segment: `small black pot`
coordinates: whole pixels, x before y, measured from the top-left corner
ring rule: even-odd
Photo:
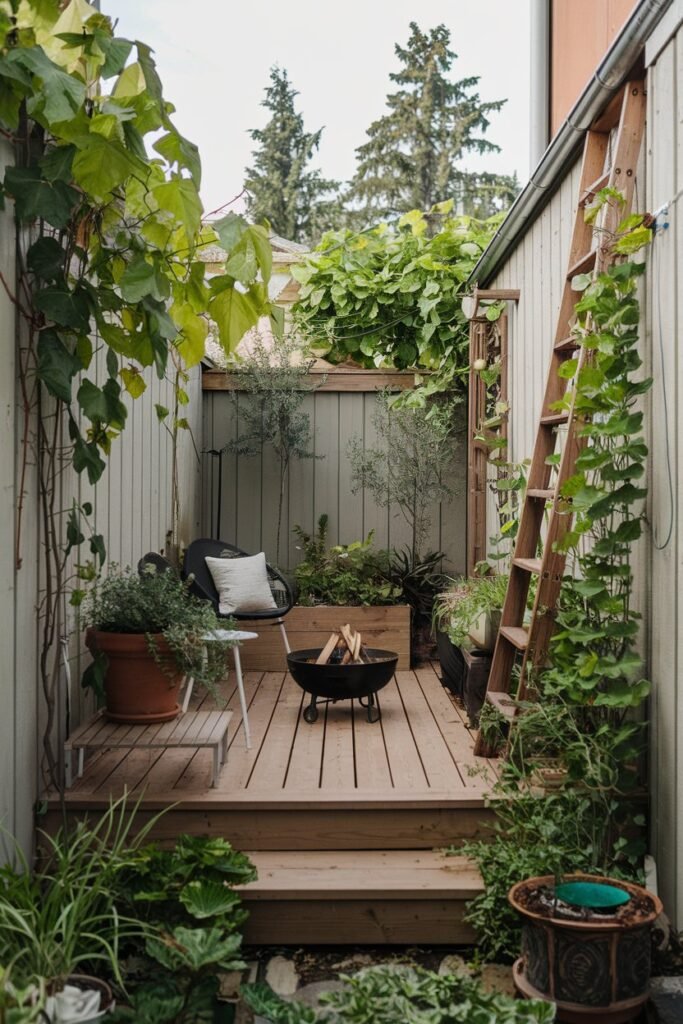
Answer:
[[[437,630],[436,635],[437,648],[441,670],[443,684],[458,697],[463,698],[465,674],[465,662],[460,648],[453,644],[445,631]]]

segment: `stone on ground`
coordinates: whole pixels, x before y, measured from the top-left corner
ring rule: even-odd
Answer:
[[[291,996],[298,990],[299,978],[294,962],[282,956],[278,955],[270,959],[266,966],[265,981],[278,996],[285,997]]]

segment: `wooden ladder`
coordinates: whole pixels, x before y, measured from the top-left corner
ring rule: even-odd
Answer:
[[[645,114],[644,82],[631,80],[620,91],[602,116],[586,134],[578,200],[568,264],[544,396],[505,599],[485,699],[508,719],[515,717],[519,700],[533,696],[528,687],[529,672],[544,665],[555,622],[556,608],[565,567],[565,554],[556,549],[571,526],[571,512],[561,500],[561,488],[574,471],[577,456],[587,441],[578,434],[581,424],[574,412],[575,390],[570,391],[568,408],[558,413],[552,405],[566,397],[567,382],[559,376],[559,368],[567,359],[578,358],[577,374],[590,356],[572,333],[572,317],[580,295],[571,286],[576,274],[600,274],[612,261],[610,240],[623,216],[630,212]],[[584,208],[600,190],[608,186],[621,191],[626,201],[622,209],[615,203],[606,203],[598,234],[584,219]],[[529,623],[524,623],[531,577],[537,577],[536,595]],[[520,681],[515,700],[510,697],[512,673],[521,656]],[[560,458],[555,475],[548,460],[560,446]],[[480,732],[475,749],[477,754],[486,753],[486,744]],[[546,509],[548,516],[545,540],[541,535]]]

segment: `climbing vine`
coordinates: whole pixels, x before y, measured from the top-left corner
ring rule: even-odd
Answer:
[[[51,739],[59,665],[57,642],[63,628],[61,607],[69,576],[69,556],[89,538],[91,559],[77,563],[74,573],[79,580],[91,579],[105,560],[104,538],[86,528],[91,505],[74,501],[64,518],[63,471],[68,464],[96,485],[127,418],[126,394],[136,400],[147,390],[146,368],[172,383],[175,397],[172,410],[156,405],[157,418],[175,435],[189,426],[185,415],[187,370],[202,359],[209,321],[215,321],[220,342],[228,353],[263,314],[277,319],[266,294],[272,258],[267,231],[230,212],[212,224],[205,223],[199,194],[201,166],[197,148],[177,131],[148,45],[115,36],[111,19],[82,0],[2,0],[0,7],[0,134],[9,153],[0,187],[0,201],[12,207],[19,231],[17,280],[0,279],[20,319],[19,373],[24,421],[16,559],[21,566],[21,523],[28,461],[33,457],[38,467],[45,587],[41,609],[41,680],[48,711],[44,745],[49,777],[59,781]],[[209,279],[201,254],[203,246],[219,243],[228,253],[223,271]],[[70,598],[75,605],[82,599],[83,586],[75,585]]]

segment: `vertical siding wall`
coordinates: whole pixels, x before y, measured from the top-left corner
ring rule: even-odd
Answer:
[[[683,504],[683,423],[680,405],[683,394],[683,363],[679,354],[683,297],[683,30],[679,30],[663,49],[648,72],[647,124],[633,208],[655,211],[668,202],[668,229],[658,234],[646,257],[648,268],[642,294],[643,319],[641,331],[644,371],[655,379],[647,408],[646,430],[650,449],[648,514],[649,530],[634,555],[635,599],[643,614],[642,633],[643,650],[653,687],[649,710],[650,734],[651,847],[657,861],[660,891],[666,909],[679,929],[683,924],[683,657],[683,534],[679,523]],[[516,461],[531,454],[569,246],[571,225],[577,197],[579,161],[563,180],[560,188],[490,285],[522,289],[518,309],[511,308],[509,357],[511,401],[510,454]]]
[[[680,353],[683,306],[683,78],[683,28],[667,44],[648,73],[647,208],[654,212],[668,202],[667,229],[657,234],[648,258],[646,326],[649,358],[654,384],[650,398],[650,493],[649,500],[651,579],[645,610],[651,625],[650,670],[653,686],[650,714],[652,726],[651,749],[653,850],[657,860],[661,897],[677,928],[683,927],[683,716],[683,593],[681,512],[683,508],[683,414],[680,407],[683,399],[683,362]]]
[[[4,373],[0,374],[0,530],[0,616],[3,626],[0,637],[0,825],[18,838],[25,851],[31,852],[34,803],[41,793],[40,752],[44,707],[40,689],[38,663],[45,579],[35,458],[32,448],[28,450],[22,489],[22,440],[25,431],[23,402],[16,374],[18,345],[22,344],[21,325],[17,324],[12,303],[0,287],[0,348]],[[68,469],[62,475],[61,508],[70,509],[73,500],[93,502],[93,528],[104,535],[109,560],[134,564],[145,551],[163,549],[167,531],[171,528],[171,438],[155,417],[154,402],[172,408],[172,385],[147,373],[148,391],[135,402],[129,401],[129,420],[122,437],[113,443],[107,471],[95,489]],[[187,388],[190,394],[189,417],[194,437],[181,433],[179,452],[179,474],[181,501],[181,538],[186,544],[200,529],[200,464],[194,448],[201,445],[201,383],[199,369],[193,371]],[[63,740],[67,726],[67,707],[72,728],[91,707],[79,686],[84,661],[82,640],[75,611],[64,601],[61,632],[69,635],[67,658],[71,675],[70,691],[64,666],[60,670],[57,734]],[[0,270],[11,288],[15,273],[15,234],[10,204],[0,214]],[[23,490],[23,507],[19,568],[15,563],[15,540],[19,494]],[[0,141],[0,178],[12,155],[9,147]],[[0,840],[0,861],[12,851]],[[95,362],[88,374],[96,380],[101,369]]]
[[[329,514],[329,543],[349,543],[364,537],[373,528],[375,546],[402,548],[409,543],[409,531],[397,508],[378,508],[369,492],[351,493],[351,470],[347,449],[352,436],[360,436],[368,448],[377,444],[373,422],[376,394],[325,391],[306,396],[303,407],[310,417],[316,458],[293,462],[284,507],[281,534],[281,562],[284,568],[294,567],[301,558],[292,528],[298,524],[310,533],[321,514]],[[202,529],[205,536],[215,535],[248,551],[265,551],[269,559],[275,560],[278,498],[278,472],[272,452],[265,450],[262,457],[223,456],[221,514],[217,528],[218,459],[204,453]],[[432,528],[425,549],[445,551],[448,571],[459,573],[465,570],[466,488],[466,461],[465,426],[456,449],[450,483],[454,492],[452,499],[433,509]],[[243,394],[208,390],[204,396],[203,451],[219,450],[240,433],[240,405],[249,399]]]

